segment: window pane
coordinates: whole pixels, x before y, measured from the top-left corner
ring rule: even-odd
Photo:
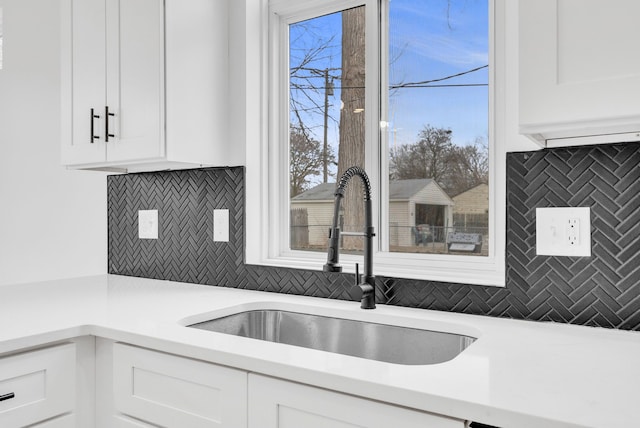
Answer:
[[[488,43],[489,25],[488,0],[394,0],[389,2],[388,81],[387,131],[389,150],[389,246],[392,252],[443,253],[487,255],[488,217],[489,212],[488,165],[489,58]]]
[[[365,120],[364,116],[365,98],[365,15],[363,6],[289,25],[289,127],[290,219],[290,245],[291,249],[326,251],[328,231],[332,224],[336,177],[340,176],[344,170],[353,165],[364,166],[365,141]],[[363,205],[360,181],[356,179],[350,183],[342,205],[340,221],[342,231],[363,231]],[[343,249],[359,252],[362,247],[362,238],[343,237]]]

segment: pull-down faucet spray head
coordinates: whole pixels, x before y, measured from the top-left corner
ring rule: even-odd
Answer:
[[[364,189],[365,217],[364,233],[349,233],[349,235],[354,235],[363,236],[365,240],[364,251],[364,276],[361,281],[358,274],[355,281],[362,291],[362,296],[361,307],[364,309],[375,309],[375,278],[373,275],[373,256],[372,258],[374,230],[372,223],[372,214],[371,187],[369,179],[365,171],[361,167],[354,166],[347,169],[339,180],[335,193],[334,213],[332,227],[329,232],[329,241],[327,258],[327,262],[322,269],[326,272],[342,272],[342,267],[339,263],[339,256],[340,230],[338,223],[339,219],[341,202],[345,192],[348,182],[355,176],[361,177]]]

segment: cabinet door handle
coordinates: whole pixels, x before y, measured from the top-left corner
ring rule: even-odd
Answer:
[[[105,105],[105,141],[108,142],[110,137],[114,139],[115,135],[110,133],[109,130],[109,118],[115,116],[115,113],[109,112],[109,107]]]
[[[94,124],[94,119],[99,119],[100,117],[101,116],[95,114],[94,112],[94,108],[91,108],[90,111],[90,143],[94,144],[94,140],[99,139],[99,135],[95,135]]]
[[[15,397],[15,394],[13,392],[1,395],[0,396],[0,402],[3,401],[11,399]]]

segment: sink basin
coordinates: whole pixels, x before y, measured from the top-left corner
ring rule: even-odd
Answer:
[[[279,310],[251,310],[191,325],[191,327],[221,333],[286,344],[391,363],[410,365],[424,365],[442,363],[454,358],[473,342],[475,338],[463,335],[345,319]]]

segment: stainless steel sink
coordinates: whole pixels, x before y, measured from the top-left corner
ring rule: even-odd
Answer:
[[[463,335],[381,324],[278,310],[254,310],[239,313],[191,325],[190,327],[221,333],[286,344],[392,363],[410,365],[424,365],[442,363],[454,358],[473,342],[475,338]]]

